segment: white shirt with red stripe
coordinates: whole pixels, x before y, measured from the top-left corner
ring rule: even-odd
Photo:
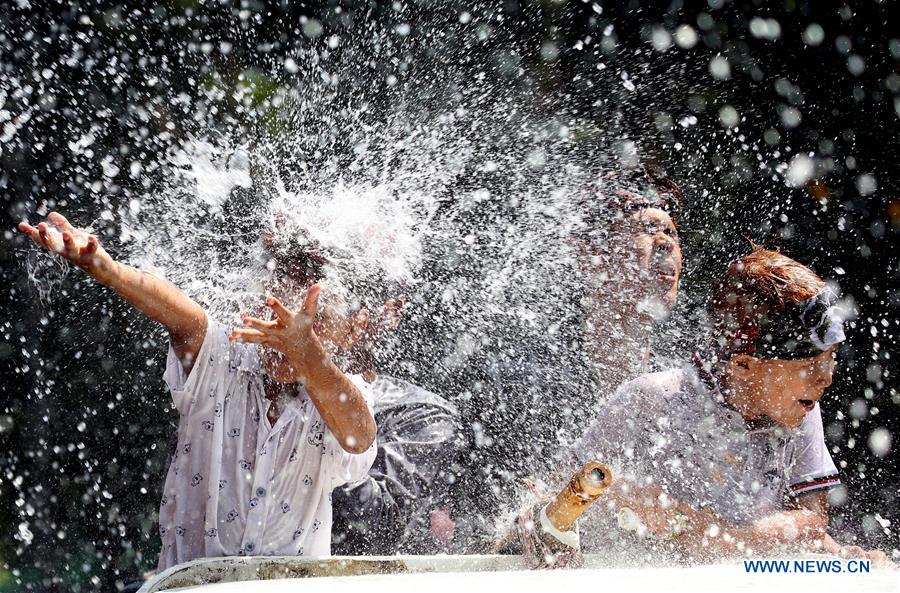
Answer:
[[[640,479],[649,476],[675,500],[713,510],[734,523],[748,522],[784,510],[787,497],[835,486],[840,483],[836,468],[826,447],[820,409],[817,404],[795,431],[771,423],[750,429],[739,413],[725,406],[717,387],[702,380],[693,365],[682,368],[644,375],[621,386],[614,395],[597,408],[595,421],[571,450],[580,463],[594,458],[609,464],[622,475]],[[595,509],[586,516],[582,526],[583,532],[617,531],[608,521],[597,530],[583,524],[610,513],[605,509]]]
[[[814,409],[807,414],[799,430],[799,438],[795,440],[794,460],[789,477],[790,495],[797,496],[820,490],[833,488],[841,483],[837,469],[825,443],[822,417],[818,401]]]
[[[279,404],[282,410],[273,427],[267,418],[270,402],[264,395],[262,366],[256,346],[229,342],[225,328],[208,319],[207,334],[189,375],[170,347],[164,376],[180,415],[177,444],[165,483],[160,509],[160,533],[162,541],[159,570],[200,557],[235,555],[292,555],[327,556],[330,552],[332,518],[331,491],[338,486],[364,478],[375,460],[376,444],[360,455],[344,451],[303,388],[297,385],[296,395]],[[372,410],[372,391],[360,376],[349,376],[361,390]]]

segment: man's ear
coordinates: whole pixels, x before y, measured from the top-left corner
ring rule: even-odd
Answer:
[[[367,308],[362,308],[349,317],[348,323],[349,326],[341,347],[346,350],[350,350],[356,346],[365,336],[366,331],[368,327],[369,317],[369,312]]]
[[[735,374],[745,375],[755,369],[757,362],[755,358],[747,354],[734,354],[729,360],[729,364],[732,368],[732,373]]]

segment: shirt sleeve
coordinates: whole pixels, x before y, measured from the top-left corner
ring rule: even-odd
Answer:
[[[377,436],[367,450],[358,454],[348,452],[340,444],[337,438],[328,427],[325,432],[326,455],[328,455],[331,466],[331,490],[346,483],[361,480],[366,477],[374,462],[377,452]],[[363,380],[361,376],[355,375],[347,375],[363,395],[370,413],[374,415],[373,411],[374,397],[370,385]]]
[[[821,411],[817,403],[815,409],[805,417],[799,429],[796,437],[798,441],[794,461],[791,470],[790,491],[791,495],[796,496],[819,490],[833,488],[841,483],[837,469],[827,449],[825,441]]]
[[[225,329],[207,316],[206,331],[203,342],[190,370],[186,371],[185,366],[176,354],[170,342],[168,350],[167,361],[163,377],[171,393],[175,405],[181,415],[186,415],[199,400],[201,405],[207,403],[213,405],[211,394],[214,389],[219,366],[224,363],[229,346]]]
[[[445,408],[427,403],[413,403],[406,405],[396,405],[378,414],[378,449],[375,463],[363,480],[349,483],[335,490],[333,496],[334,519],[333,532],[343,534],[343,541],[337,544],[338,553],[333,540],[333,552],[342,555],[378,554],[383,555],[397,554],[404,540],[416,527],[415,522],[439,506],[447,487],[442,481],[441,472],[446,469],[459,446],[457,438],[458,428],[455,415]]]

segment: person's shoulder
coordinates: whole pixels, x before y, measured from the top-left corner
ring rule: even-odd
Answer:
[[[617,389],[617,393],[640,393],[648,395],[673,395],[681,391],[687,377],[687,369],[683,367],[676,367],[644,374],[624,383]]]
[[[616,412],[624,412],[641,417],[654,417],[664,414],[679,401],[684,381],[684,373],[682,369],[674,368],[641,375],[620,385],[613,395],[602,404],[607,413]]]
[[[372,385],[372,389],[375,401],[375,407],[378,411],[403,406],[426,406],[439,408],[453,414],[457,414],[457,408],[450,402],[437,394],[427,390],[408,381],[392,376],[379,374]]]

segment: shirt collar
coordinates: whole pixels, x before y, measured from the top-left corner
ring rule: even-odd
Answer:
[[[735,409],[729,405],[721,391],[719,381],[712,372],[712,364],[705,358],[701,352],[693,352],[691,359],[692,365],[697,382],[717,404],[727,411],[725,415],[727,419],[735,421],[749,432],[765,432],[775,430],[786,430],[769,418],[765,417],[758,420],[748,421]]]

